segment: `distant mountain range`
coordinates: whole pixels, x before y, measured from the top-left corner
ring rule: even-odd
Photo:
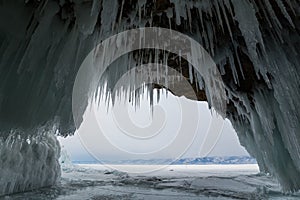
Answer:
[[[177,165],[203,165],[218,164],[222,165],[231,164],[255,164],[257,163],[255,159],[251,157],[247,156],[229,156],[227,157],[214,157],[192,158],[183,158],[178,160],[170,159],[149,159],[145,160],[141,159],[133,160],[108,161],[77,161],[73,161],[74,164],[102,164],[102,163],[106,164],[110,164],[139,165],[162,165],[166,164]]]

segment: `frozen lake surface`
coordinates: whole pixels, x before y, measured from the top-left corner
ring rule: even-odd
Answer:
[[[169,166],[147,165],[122,165],[122,170],[128,172],[121,172],[113,169],[121,169],[118,165],[108,167],[97,164],[83,164],[79,165],[71,165],[63,167],[62,176],[62,180],[55,186],[24,193],[14,194],[3,198],[9,200],[13,199],[24,200],[22,199],[38,200],[42,199],[69,200],[86,200],[84,199],[99,200],[130,199],[159,199],[163,200],[170,199],[176,199],[180,200],[191,199],[300,199],[300,194],[282,194],[277,182],[270,177],[265,175],[259,174],[259,170],[257,164],[243,165],[173,165]],[[142,171],[144,173],[133,173]],[[155,168],[160,170],[153,171]]]

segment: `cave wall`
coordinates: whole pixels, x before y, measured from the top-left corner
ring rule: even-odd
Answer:
[[[218,66],[225,85],[228,98],[227,115],[237,131],[241,142],[258,161],[261,170],[276,176],[285,190],[297,190],[300,186],[300,182],[293,177],[300,177],[300,122],[299,118],[300,80],[299,76],[300,48],[300,2],[296,0],[219,0],[187,1],[173,0],[147,1],[97,0],[83,1],[59,0],[39,1],[33,0],[21,1],[0,0],[0,130],[2,141],[8,140],[11,135],[11,130],[20,129],[23,136],[30,137],[38,133],[37,128],[49,123],[57,128],[56,134],[67,136],[75,131],[72,114],[72,89],[76,74],[81,63],[89,51],[102,40],[116,33],[136,27],[156,26],[173,29],[189,35],[196,40],[211,54]],[[185,76],[190,76],[187,65],[182,65]],[[199,100],[205,100],[205,94],[199,90]],[[86,108],[82,107],[81,112]]]

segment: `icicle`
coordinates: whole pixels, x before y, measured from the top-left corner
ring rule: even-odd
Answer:
[[[229,22],[225,7],[223,3],[221,3],[221,7],[223,15],[224,16],[227,27],[228,30],[232,41],[233,41],[233,37],[231,28]],[[230,17],[233,18],[233,16]],[[224,29],[223,30],[224,32]]]
[[[291,18],[286,9],[286,8],[283,3],[282,0],[276,0],[276,1],[278,5],[281,10],[282,13],[288,21],[293,28],[295,28],[295,26]]]
[[[250,2],[243,0],[234,0],[233,2],[235,13],[236,18],[239,23],[239,27],[245,39],[250,58],[254,64],[257,76],[258,78],[259,76],[259,72],[262,68],[261,62],[260,64],[259,62],[259,58],[257,52],[257,44],[260,44],[264,52],[265,49],[264,46],[263,38],[259,27],[259,23],[256,17],[255,11],[253,6]]]
[[[218,2],[214,2],[215,9],[217,14],[219,25],[220,25],[223,32],[224,34],[224,28],[223,23],[224,25],[221,15],[220,8]]]
[[[213,28],[211,24],[206,23],[207,36],[208,44],[209,44],[208,47],[209,45],[211,55],[214,56],[214,34],[215,36],[213,29],[211,28]]]
[[[101,14],[101,36],[104,38],[106,38],[110,35],[112,31],[115,26],[117,14],[116,10],[118,10],[118,5],[119,7],[118,0],[110,0],[108,1],[102,1],[102,9],[103,7]]]

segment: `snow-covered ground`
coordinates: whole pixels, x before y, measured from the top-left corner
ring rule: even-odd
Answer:
[[[16,194],[4,197],[4,199],[28,199],[32,200],[47,199],[65,200],[63,199],[78,200],[90,199],[95,200],[120,199],[193,199],[300,199],[300,194],[287,195],[281,194],[279,184],[268,176],[259,174],[258,166],[254,164],[246,165],[172,165],[167,167],[154,165],[123,165],[123,169],[127,171],[133,171],[128,173],[117,171],[105,166],[96,164],[85,164],[77,165],[67,164],[63,169],[61,181],[57,185],[50,188],[45,188],[25,193]],[[131,173],[138,171],[153,171],[150,173]],[[119,166],[110,166],[120,169]],[[154,172],[152,169],[161,169]]]

